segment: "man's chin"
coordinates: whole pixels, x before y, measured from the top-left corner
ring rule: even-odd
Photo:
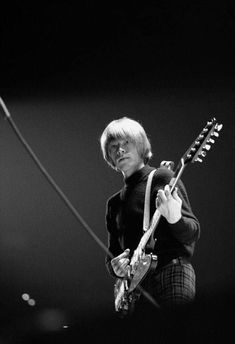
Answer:
[[[120,159],[117,164],[117,166],[116,164],[117,168],[121,168],[125,166],[126,164],[127,158],[122,158],[124,159]]]

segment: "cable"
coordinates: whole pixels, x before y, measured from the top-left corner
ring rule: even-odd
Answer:
[[[88,233],[95,241],[106,253],[108,255],[112,258],[114,258],[112,254],[106,246],[92,230],[90,227],[78,212],[54,180],[44,167],[23,136],[11,116],[4,102],[0,96],[0,104],[3,109],[5,114],[5,118],[10,124],[13,130],[16,134],[18,138],[25,148],[42,173],[58,194],[66,205],[70,210],[75,217],[83,226]],[[149,301],[153,304],[158,308],[158,305],[153,299],[141,286],[137,286],[137,287]]]
[[[96,235],[85,221],[78,212],[63,192],[39,160],[36,155],[31,148],[22,135],[20,131],[16,125],[4,103],[1,97],[0,98],[0,104],[1,104],[6,116],[6,118],[10,124],[19,139],[34,161],[48,181],[59,195],[64,202],[68,207],[79,222],[84,226],[86,230],[98,244],[107,254],[111,256],[111,253],[104,244]]]

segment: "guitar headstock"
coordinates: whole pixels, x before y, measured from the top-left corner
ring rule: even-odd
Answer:
[[[219,137],[219,133],[224,125],[218,123],[216,119],[217,118],[213,118],[209,121],[208,121],[206,125],[196,139],[189,148],[184,155],[182,159],[183,159],[185,165],[191,162],[191,163],[198,162],[202,162],[205,157],[207,153],[215,142],[215,140]]]

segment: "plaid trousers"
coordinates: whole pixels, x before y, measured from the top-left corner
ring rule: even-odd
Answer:
[[[195,298],[196,289],[195,287],[196,281],[195,272],[191,264],[181,261],[181,257],[176,262],[172,262],[161,268],[156,270],[154,273],[147,277],[143,284],[143,286],[147,292],[149,292],[153,298],[157,301],[161,308],[169,308],[177,306],[182,306],[187,305],[193,302]]]

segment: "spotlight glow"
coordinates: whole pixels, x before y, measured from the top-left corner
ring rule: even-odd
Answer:
[[[35,300],[34,299],[30,299],[29,298],[28,303],[30,306],[35,306],[36,304]]]
[[[29,301],[30,297],[29,294],[25,293],[22,294],[22,299],[25,301]]]

